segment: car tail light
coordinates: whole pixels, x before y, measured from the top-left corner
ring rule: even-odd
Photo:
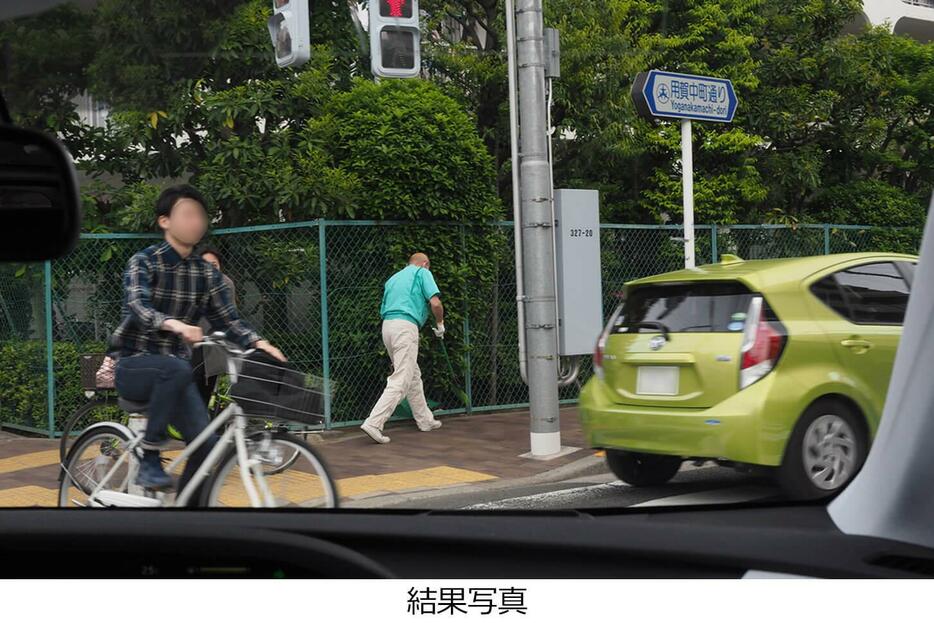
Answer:
[[[602,380],[604,379],[603,358],[606,341],[606,335],[604,331],[598,339],[596,343],[593,358],[593,366],[596,376]]]
[[[613,312],[598,339],[595,346],[593,358],[593,366],[595,375],[603,381],[604,378],[603,362],[607,339],[614,327],[617,320],[622,313],[623,303],[620,303]]]
[[[768,320],[767,307],[762,297],[757,296],[753,298],[750,304],[743,335],[743,342],[741,352],[740,381],[740,389],[745,388],[761,379],[773,369],[779,359],[786,340],[786,333],[781,323],[776,320]]]

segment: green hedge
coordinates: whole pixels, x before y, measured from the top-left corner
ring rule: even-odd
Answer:
[[[0,361],[4,362],[0,370],[0,422],[43,429],[48,428],[46,369],[46,349],[44,341],[5,341],[0,347]],[[80,381],[79,355],[88,352],[100,352],[104,345],[91,343],[81,345],[69,342],[54,342],[53,361],[55,380],[56,402],[56,431],[75,409],[86,401]]]

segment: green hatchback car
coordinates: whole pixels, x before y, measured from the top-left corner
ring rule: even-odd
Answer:
[[[711,460],[736,467],[767,466],[787,493],[796,498],[820,498],[841,490],[861,468],[879,423],[917,260],[915,256],[884,253],[862,253],[748,261],[726,254],[720,263],[631,281],[598,340],[594,356],[595,373],[580,395],[580,415],[584,432],[592,447],[605,449],[608,465],[619,479],[636,486],[664,484],[676,474],[684,460]]]

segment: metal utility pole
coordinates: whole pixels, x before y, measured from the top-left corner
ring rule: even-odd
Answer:
[[[530,406],[530,439],[532,456],[541,457],[559,453],[561,449],[558,391],[558,371],[556,297],[553,236],[554,228],[550,166],[548,158],[548,145],[542,0],[514,0],[507,0],[507,25],[511,64],[516,74],[511,83],[517,82],[519,135],[518,166],[513,159],[513,169],[518,168],[519,208],[517,250],[521,244],[521,254],[517,254],[517,274],[521,274],[522,291],[518,293],[518,305],[524,308],[524,313],[520,312],[520,331],[524,331]]]
[[[693,169],[692,123],[690,118],[681,119],[681,139],[683,182],[683,210],[684,240],[684,258],[685,268],[695,268],[695,240],[694,215]]]

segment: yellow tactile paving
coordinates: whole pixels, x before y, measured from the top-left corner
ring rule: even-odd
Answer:
[[[4,490],[0,490],[0,507],[43,506],[57,506],[58,502],[58,490],[35,486],[24,486]]]
[[[413,489],[432,488],[496,479],[494,475],[446,466],[439,466],[418,470],[352,477],[337,480],[338,493],[341,498],[353,497],[380,492],[396,492]],[[323,488],[318,476],[305,472],[291,469],[279,474],[267,476],[270,489],[275,497],[297,505],[311,505],[323,496]],[[225,505],[237,507],[247,506],[249,501],[241,480],[235,476],[231,476],[222,490],[219,501]]]
[[[3,459],[0,459],[0,474],[9,473],[22,470],[59,464],[59,449],[28,453]],[[171,459],[181,454],[181,450],[163,451],[163,457]],[[180,474],[182,465],[177,470]]]
[[[55,464],[59,463],[59,449],[34,452],[20,455],[3,459],[0,459],[0,474]]]
[[[285,500],[294,505],[312,505],[323,496],[324,491],[319,477],[295,470],[288,470],[282,473],[267,476],[267,483],[273,496],[279,500]],[[243,486],[243,481],[237,476],[232,474],[227,480],[221,491],[219,501],[223,506],[238,507],[245,507],[250,505],[248,496]]]
[[[337,480],[338,494],[344,498],[384,492],[396,492],[413,489],[441,487],[497,479],[494,475],[447,466],[439,466],[425,469],[345,478]],[[294,504],[311,505],[323,492],[319,479],[315,475],[292,469],[279,474],[268,477],[273,494]],[[0,491],[0,507],[23,506],[57,506],[58,489],[35,486],[23,486]],[[231,484],[222,488],[221,503],[232,506],[248,506],[248,499],[239,479],[235,478],[228,480]]]

